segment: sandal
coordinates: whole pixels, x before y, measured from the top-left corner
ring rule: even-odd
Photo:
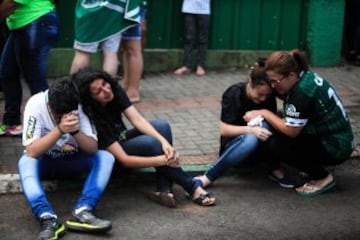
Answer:
[[[169,192],[147,192],[146,194],[149,199],[163,206],[171,208],[175,208],[176,206],[176,202],[173,194]]]
[[[193,197],[192,201],[195,203],[201,206],[214,206],[216,203],[216,201],[213,194],[211,193],[206,193],[204,194],[200,194],[200,196],[194,199]]]
[[[336,186],[336,182],[333,180],[328,184],[322,187],[314,184],[310,182],[311,183],[307,183],[302,186],[298,188],[296,188],[297,193],[302,196],[311,197],[316,196],[320,194],[330,190]]]

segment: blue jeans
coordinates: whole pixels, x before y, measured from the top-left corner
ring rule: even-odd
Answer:
[[[91,210],[95,208],[110,178],[114,162],[114,158],[108,151],[100,150],[94,154],[89,155],[83,153],[79,153],[71,157],[55,159],[44,156],[36,159],[23,154],[20,159],[18,165],[20,178],[24,194],[34,214],[37,218],[46,213],[56,215],[54,210],[48,201],[41,183],[41,180],[55,179],[66,179],[87,178],[81,194],[74,207],[74,210],[83,207],[85,207]]]
[[[214,181],[224,173],[228,168],[235,167],[243,163],[251,157],[259,148],[262,143],[254,134],[242,134],[235,138],[226,145],[225,149],[217,161],[207,170],[205,174],[210,181]],[[271,131],[272,131],[272,128],[267,122],[263,121],[263,126]],[[265,143],[270,140],[271,136]]]
[[[162,145],[158,140],[151,136],[143,134],[136,129],[131,129],[126,131],[126,140],[120,142],[121,145],[126,153],[130,155],[147,156],[154,156],[163,155]],[[176,168],[166,166],[156,167],[156,173],[157,191],[162,192],[172,192],[173,181],[181,186],[191,195],[199,185],[198,182],[193,180],[193,177],[184,172],[182,168],[178,167]],[[153,127],[172,145],[172,134],[170,126],[168,122],[163,120],[155,120],[150,122]]]
[[[59,26],[58,17],[56,12],[50,12],[22,28],[10,31],[8,38],[4,47],[0,61],[0,79],[5,97],[5,112],[3,118],[3,124],[12,125],[17,125],[21,123],[21,118],[20,109],[22,101],[22,90],[20,78],[21,73],[29,87],[32,95],[48,88],[46,77],[46,61],[51,46],[56,42],[58,35],[58,30]]]

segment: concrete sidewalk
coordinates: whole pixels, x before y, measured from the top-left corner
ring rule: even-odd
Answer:
[[[72,233],[67,233],[63,239],[85,240],[98,239],[143,239],[147,240],[184,239],[219,239],[270,240],[274,239],[321,240],[357,240],[360,236],[359,200],[360,196],[360,164],[358,147],[351,159],[336,169],[337,188],[333,191],[313,198],[300,197],[292,190],[283,189],[267,179],[266,174],[256,171],[231,171],[225,176],[217,181],[209,190],[215,193],[218,203],[215,207],[206,208],[195,205],[184,196],[183,190],[176,185],[175,190],[178,208],[170,209],[156,205],[145,198],[144,192],[155,188],[154,175],[146,171],[140,171],[111,181],[99,204],[97,211],[97,215],[113,220],[113,229],[108,235],[95,235]],[[163,118],[169,121],[173,129],[174,144],[181,154],[182,163],[187,171],[194,175],[206,169],[208,164],[216,160],[219,144],[219,132],[218,127],[220,112],[220,100],[222,92],[231,84],[247,80],[248,70],[211,71],[205,77],[199,78],[193,75],[178,78],[169,73],[147,74],[141,84],[142,102],[135,105],[147,119]],[[22,150],[20,138],[8,137],[0,137],[0,184],[4,194],[0,195],[0,225],[1,239],[11,240],[20,239],[36,239],[39,227],[30,210],[22,193],[13,193],[21,190],[17,184],[16,165]],[[359,140],[360,128],[360,68],[352,66],[330,68],[315,68],[314,70],[331,81],[341,97],[350,116],[356,139]],[[47,189],[58,189],[49,192],[48,197],[55,208],[61,220],[66,220],[69,216],[73,205],[82,187],[83,182],[49,182]],[[25,96],[28,97],[28,89],[24,86]],[[0,102],[1,111],[4,103]]]

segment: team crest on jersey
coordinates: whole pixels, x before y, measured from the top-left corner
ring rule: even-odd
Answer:
[[[30,116],[28,120],[28,122],[26,132],[26,139],[32,139],[33,137],[33,136],[35,129],[36,122],[36,118],[32,116]]]
[[[297,117],[295,118],[299,117],[300,113],[296,111],[296,107],[292,104],[288,104],[285,109],[286,116],[293,117]]]

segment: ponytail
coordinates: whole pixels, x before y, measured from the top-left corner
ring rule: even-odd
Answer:
[[[305,53],[299,50],[299,49],[295,49],[291,51],[290,52],[280,51],[273,52],[267,59],[265,67],[266,71],[270,70],[282,75],[287,75],[291,72],[294,72],[298,74],[303,71],[307,71],[310,69],[309,68]]]

